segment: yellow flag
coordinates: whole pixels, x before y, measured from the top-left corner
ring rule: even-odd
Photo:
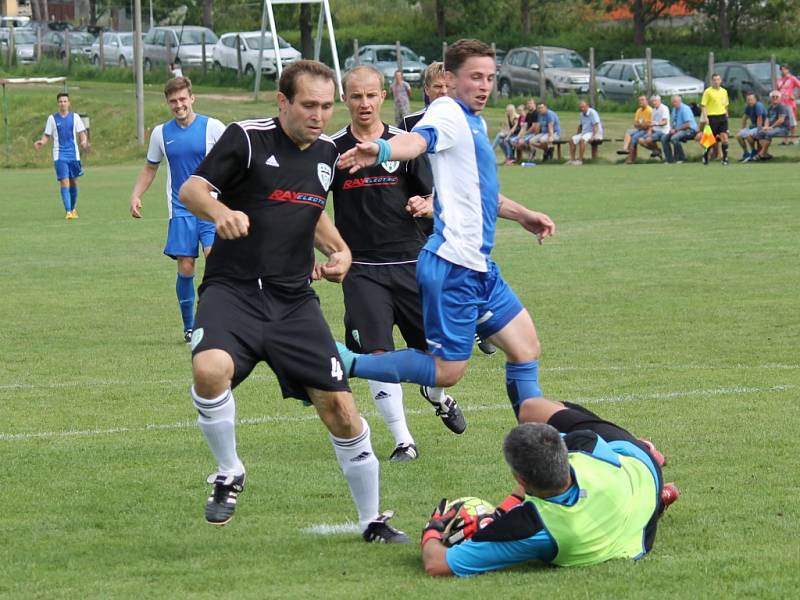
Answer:
[[[716,143],[716,139],[711,128],[708,124],[704,127],[702,136],[700,140],[700,144],[707,149],[712,146]]]

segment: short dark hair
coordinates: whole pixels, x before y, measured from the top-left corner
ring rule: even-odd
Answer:
[[[69,98],[69,94],[66,92],[59,92],[57,95],[57,101],[61,99],[63,97]]]
[[[506,435],[503,446],[504,456],[512,471],[523,479],[526,485],[540,491],[558,493],[568,485],[570,474],[567,448],[558,430],[546,423],[524,423],[514,428]]]
[[[180,76],[182,77],[176,77],[168,80],[164,88],[165,97],[169,97],[171,95],[184,89],[188,91],[189,95],[192,95],[192,81],[187,77]]]
[[[447,71],[455,72],[459,70],[465,61],[473,56],[495,58],[495,52],[488,44],[476,39],[460,39],[447,48],[444,59],[444,66]]]
[[[718,73],[712,73],[711,78],[713,79],[715,77],[720,77],[721,79],[721,75]]]
[[[285,68],[282,73],[279,83],[279,90],[287,99],[291,104],[297,92],[297,79],[302,75],[307,75],[324,79],[335,82],[335,75],[331,68],[320,62],[311,60],[297,60]]]

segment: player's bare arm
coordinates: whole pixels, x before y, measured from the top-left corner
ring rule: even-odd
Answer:
[[[418,217],[433,218],[433,200],[432,196],[421,196],[417,195],[410,198],[409,199],[405,209],[414,217]]]
[[[250,224],[248,216],[244,212],[231,210],[221,202],[213,197],[210,193],[215,190],[208,182],[198,176],[191,176],[181,187],[179,195],[181,201],[187,209],[200,218],[213,222],[216,227],[216,234],[223,239],[236,239],[247,236]]]
[[[142,217],[141,211],[142,207],[141,196],[148,190],[154,179],[158,170],[159,164],[146,163],[138,176],[130,198],[130,208],[131,216],[138,219]]]
[[[421,135],[411,132],[412,133],[399,134],[386,141],[390,149],[390,153],[385,160],[396,160],[403,161],[412,160],[427,151],[427,143]],[[349,173],[353,174],[360,169],[374,165],[379,155],[380,147],[377,142],[363,142],[341,155],[337,165],[341,169],[349,169]]]
[[[352,262],[352,256],[349,248],[328,215],[323,212],[316,226],[314,244],[316,249],[328,257],[328,262],[323,265],[316,265],[312,278],[317,279],[323,277],[329,281],[340,283],[348,272]]]
[[[453,574],[446,560],[446,548],[440,540],[434,539],[430,539],[423,544],[422,549],[422,557],[425,570],[428,575],[433,576],[452,576]]]
[[[79,141],[82,149],[88,149],[89,147],[88,137],[85,131],[83,131],[78,134],[79,138]]]
[[[45,144],[46,144],[49,139],[50,136],[46,135],[48,134],[43,134],[42,137],[34,142],[34,146],[36,150],[39,150]]]
[[[546,214],[528,209],[499,193],[498,200],[498,217],[506,219],[516,221],[525,229],[535,234],[540,245],[544,239],[554,234],[556,229],[555,223]]]

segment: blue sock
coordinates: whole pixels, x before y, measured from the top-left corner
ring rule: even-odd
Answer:
[[[518,416],[521,404],[527,399],[543,396],[538,384],[538,369],[539,363],[537,359],[526,363],[506,363],[506,379],[507,393],[516,415]]]
[[[353,368],[353,372],[355,376],[376,381],[391,383],[410,382],[431,387],[435,385],[436,372],[435,361],[433,356],[415,349],[406,349],[382,354],[359,355]]]
[[[66,212],[71,212],[71,205],[70,188],[66,187],[61,187],[60,192],[65,211]]]
[[[195,293],[194,282],[194,276],[184,276],[178,272],[176,282],[176,292],[179,304],[185,330],[193,329]]]
[[[77,202],[78,190],[77,186],[69,187],[69,193],[71,202],[70,206],[71,206],[70,210],[75,210]]]

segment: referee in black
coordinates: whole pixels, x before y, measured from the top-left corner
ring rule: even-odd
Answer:
[[[432,219],[433,177],[427,157],[422,157],[411,161],[389,161],[362,169],[353,174],[337,168],[332,186],[336,226],[352,252],[353,264],[342,286],[345,306],[345,340],[349,349],[360,353],[374,353],[394,350],[393,327],[397,325],[408,347],[427,352],[416,272],[417,257],[427,238],[421,223]],[[403,131],[381,121],[380,111],[386,96],[383,73],[371,66],[356,66],[347,72],[343,81],[344,99],[351,116],[351,124],[331,136],[340,154],[360,143],[380,138],[388,139]],[[400,384],[369,381],[371,395],[395,439],[395,448],[390,457],[391,461],[409,461],[418,458],[418,450],[407,425],[403,407],[403,390]],[[462,433],[467,425],[455,400],[440,388],[422,388],[422,395],[431,402],[447,427],[457,433]]]
[[[333,339],[310,283],[312,277],[342,282],[351,264],[351,252],[323,210],[338,156],[335,144],[322,133],[334,110],[334,72],[319,62],[301,60],[291,64],[281,74],[277,96],[279,117],[232,123],[180,191],[181,200],[195,215],[216,223],[217,241],[206,265],[192,340],[193,402],[199,414],[198,421],[219,469],[208,478],[213,487],[205,512],[207,521],[220,526],[231,520],[245,481],[245,470],[236,452],[234,388],[247,377],[258,362],[265,361],[275,373],[284,396],[312,403],[330,433],[334,448],[357,508],[359,523],[365,540],[407,544],[409,538],[386,523],[392,513],[379,513],[379,463],[372,450],[368,424],[358,413]],[[329,258],[325,265],[314,265],[314,246]]]

